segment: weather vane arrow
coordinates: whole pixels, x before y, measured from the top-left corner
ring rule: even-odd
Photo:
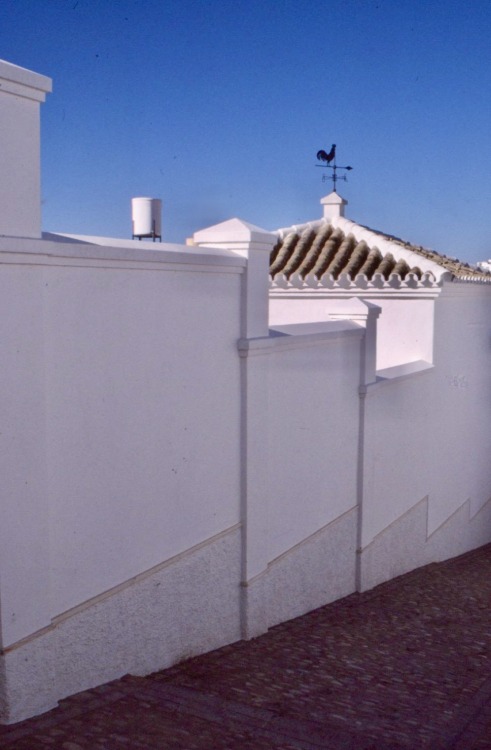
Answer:
[[[324,168],[330,168],[333,172],[328,175],[323,175],[322,179],[323,183],[327,179],[332,179],[334,192],[336,192],[336,184],[338,180],[347,181],[347,175],[338,175],[337,170],[351,171],[354,168],[350,166],[340,166],[336,165],[336,144],[332,144],[331,150],[328,153],[322,149],[317,152],[317,159],[324,163],[315,165]]]

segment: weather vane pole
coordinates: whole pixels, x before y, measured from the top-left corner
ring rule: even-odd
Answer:
[[[348,181],[346,175],[337,176],[337,170],[351,171],[353,168],[350,166],[340,166],[336,165],[336,144],[333,144],[329,153],[323,150],[319,150],[317,153],[317,159],[324,163],[315,165],[324,168],[330,168],[333,172],[327,175],[323,175],[322,180],[324,182],[328,179],[332,179],[334,192],[337,192],[336,185],[338,180]]]

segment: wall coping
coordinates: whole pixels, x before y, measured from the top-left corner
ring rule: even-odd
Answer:
[[[425,280],[418,280],[412,279],[404,280],[397,274],[392,274],[388,280],[376,273],[371,281],[359,275],[354,281],[344,273],[337,279],[324,279],[320,281],[312,277],[302,278],[294,273],[288,280],[278,274],[273,281],[270,277],[270,296],[276,298],[298,298],[304,299],[344,297],[356,297],[385,298],[389,297],[398,298],[435,298],[441,293],[442,285],[430,279],[427,274]]]
[[[325,345],[344,338],[354,337],[360,339],[365,335],[365,328],[351,321],[333,321],[331,322],[305,323],[284,325],[271,328],[267,337],[249,338],[241,338],[238,342],[238,349],[241,357],[246,357],[254,355],[268,354],[275,351],[280,351]]]
[[[361,386],[359,390],[360,394],[369,394],[381,387],[401,382],[403,380],[424,374],[435,369],[435,365],[425,360],[417,360],[376,371],[376,382]]]
[[[55,265],[93,264],[97,265],[116,262],[146,264],[158,267],[165,265],[178,265],[184,268],[195,267],[221,267],[231,272],[242,273],[247,261],[231,251],[224,249],[210,249],[204,252],[197,248],[190,248],[184,245],[144,242],[111,238],[99,238],[70,235],[58,235],[45,233],[42,239],[0,236],[0,263]]]
[[[273,247],[277,240],[276,234],[263,229],[257,226],[236,217],[207,228],[195,232],[193,236],[193,244],[200,245],[212,246],[225,244],[231,246],[235,244],[249,243],[264,245],[266,250],[269,246]]]

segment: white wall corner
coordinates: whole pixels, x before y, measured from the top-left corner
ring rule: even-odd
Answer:
[[[333,191],[328,195],[321,199],[320,202],[323,207],[323,217],[328,220],[337,217],[344,217],[345,211],[345,207],[348,203],[348,201],[341,197],[337,192]]]
[[[51,79],[0,59],[0,235],[39,238],[41,234],[40,150],[40,103],[44,102],[47,93],[51,91],[52,85]]]
[[[337,301],[333,309],[330,310],[329,317],[332,320],[350,320],[365,328],[366,332],[364,340],[364,356],[362,357],[361,370],[360,385],[367,385],[376,381],[376,374],[377,336],[377,320],[383,310],[377,305],[361,298],[350,298]]]
[[[213,247],[231,250],[248,259],[243,288],[243,306],[244,310],[241,335],[245,338],[254,338],[268,336],[269,328],[269,266],[270,254],[277,241],[277,235],[273,233],[239,219],[234,218],[197,232],[193,235],[193,245],[200,247]]]

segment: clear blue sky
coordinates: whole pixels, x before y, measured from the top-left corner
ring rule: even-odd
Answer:
[[[127,237],[131,234],[130,196],[146,195],[163,198],[164,240],[181,242],[199,228],[236,216],[269,229],[318,218],[321,214],[320,198],[331,190],[315,166],[317,150],[337,144],[338,164],[353,165],[348,184],[340,183],[337,190],[349,201],[348,218],[468,261],[491,258],[491,0],[135,0],[0,0],[0,57],[54,78],[54,89],[42,109],[43,225],[46,230]]]

